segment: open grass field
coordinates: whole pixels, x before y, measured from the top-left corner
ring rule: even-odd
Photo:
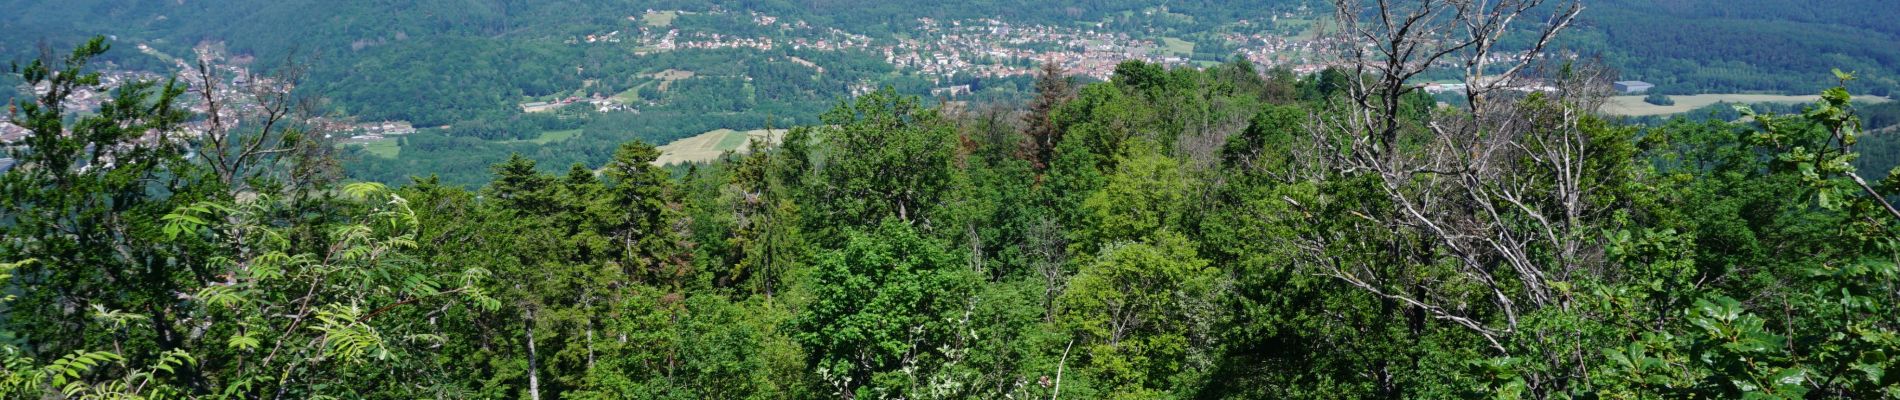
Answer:
[[[583,131],[580,129],[571,129],[573,130],[547,131],[542,133],[536,138],[527,141],[537,144],[546,144],[569,139],[577,136]]]
[[[1299,33],[1293,36],[1293,40],[1313,40],[1318,38],[1325,30],[1326,25],[1322,21],[1314,19],[1300,19],[1287,18],[1278,20],[1279,24],[1289,31],[1297,28]]]
[[[361,144],[367,152],[378,157],[392,159],[397,158],[400,154],[400,150],[399,141],[395,139],[385,139],[367,142]]]
[[[1192,55],[1195,47],[1194,43],[1176,38],[1168,37],[1162,38],[1162,44],[1167,51],[1173,54],[1185,57]]]
[[[718,149],[732,149],[736,150],[747,146],[754,134],[742,132],[739,134],[727,134],[714,146]],[[762,135],[764,132],[758,132]]]
[[[776,143],[787,131],[782,129],[776,129],[769,132],[762,130],[738,131],[727,129],[719,129],[679,140],[657,147],[663,154],[655,160],[655,164],[660,165],[710,161],[717,158],[726,151],[747,152],[751,139],[757,138],[763,139],[770,143]]]
[[[676,81],[694,77],[697,74],[693,71],[671,69],[668,69],[652,74],[652,77],[660,80],[660,85],[658,89],[663,92],[668,90],[671,84]]]
[[[524,103],[520,105],[523,111],[529,113],[547,112],[556,110],[567,105],[559,102],[535,102],[533,103]]]
[[[1647,103],[1643,101],[1644,96],[1639,95],[1614,97],[1603,106],[1602,110],[1605,114],[1624,116],[1652,116],[1678,114],[1709,106],[1721,102],[1741,104],[1770,103],[1811,103],[1819,100],[1819,95],[1803,95],[1799,96],[1755,94],[1703,94],[1699,95],[1669,96],[1676,104],[1671,106],[1660,106]],[[1858,103],[1874,104],[1890,101],[1886,98],[1871,96],[1858,96],[1853,99]]]
[[[632,87],[624,91],[614,95],[612,98],[624,104],[632,104],[642,100],[638,92],[639,90],[653,83],[652,81],[646,81]]]
[[[665,27],[670,26],[679,15],[678,11],[656,11],[643,14],[642,18],[642,22],[649,27]]]
[[[642,100],[639,90],[657,83],[659,91],[664,92],[668,90],[673,82],[694,77],[696,73],[692,71],[672,69],[668,69],[658,72],[641,74],[637,77],[653,79],[638,84],[611,97],[624,104],[632,104]]]

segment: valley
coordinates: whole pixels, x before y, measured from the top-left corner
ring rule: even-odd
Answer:
[[[1900,316],[1900,39],[1892,0],[1261,0],[644,0],[401,0],[0,0],[0,56],[17,58],[0,77],[0,312],[0,400],[27,399],[1155,399],[1899,399]]]
[[[1743,105],[1762,103],[1805,104],[1821,100],[1819,95],[1803,95],[1799,96],[1759,94],[1701,94],[1697,95],[1680,95],[1668,96],[1676,104],[1665,106],[1646,103],[1643,96],[1614,96],[1601,109],[1605,114],[1620,116],[1665,116],[1684,113],[1719,103]],[[1854,97],[1855,102],[1865,104],[1882,104],[1893,100],[1885,97],[1864,95]]]

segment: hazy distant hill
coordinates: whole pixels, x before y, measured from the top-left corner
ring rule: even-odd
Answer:
[[[502,0],[334,1],[309,0],[261,1],[205,0],[158,1],[80,0],[0,0],[0,9],[17,10],[0,18],[0,59],[30,59],[38,42],[69,44],[95,34],[117,35],[129,40],[152,41],[160,48],[180,55],[197,41],[223,41],[234,54],[255,55],[265,66],[289,54],[322,55],[315,82],[342,105],[358,109],[392,110],[380,100],[356,98],[345,85],[379,85],[382,90],[419,86],[401,98],[439,103],[430,109],[376,117],[428,120],[433,123],[469,118],[484,109],[500,113],[509,101],[490,101],[478,97],[547,94],[559,88],[571,88],[598,75],[572,71],[576,64],[613,70],[625,55],[594,54],[560,46],[562,39],[637,27],[626,19],[649,10],[726,10],[756,11],[878,37],[888,37],[922,17],[960,19],[997,17],[1020,23],[1066,24],[1098,20],[1103,16],[1150,8],[1158,3],[1146,0],[1027,2],[988,0],[968,2],[835,0],[789,1],[524,1]],[[1220,16],[1200,19],[1207,24],[1222,24],[1245,11],[1206,1],[1170,3],[1171,11]],[[116,52],[111,59],[138,66],[155,66],[153,60],[131,52]],[[1249,9],[1265,12],[1267,3],[1257,3]],[[462,63],[466,68],[433,64]]]
[[[233,50],[271,56],[284,50],[321,51],[348,65],[351,52],[401,39],[428,41],[444,36],[509,41],[568,36],[610,26],[646,9],[708,9],[712,7],[760,11],[867,34],[889,34],[916,18],[995,18],[1028,23],[1086,22],[1165,4],[1172,13],[1192,17],[1191,25],[1210,29],[1238,19],[1263,17],[1275,11],[1305,5],[1321,9],[1325,2],[1306,0],[1237,1],[1229,0],[1161,1],[1148,0],[1046,1],[981,0],[956,2],[892,0],[548,1],[483,0],[347,1],[295,0],[273,1],[194,0],[164,1],[81,0],[0,0],[0,8],[11,11],[0,18],[0,55],[23,59],[39,41],[66,44],[92,34],[115,34],[147,39],[165,39],[182,46],[201,39],[227,39]],[[1900,8],[1886,0],[1849,0],[1820,3],[1800,0],[1593,0],[1570,43],[1576,48],[1602,53],[1628,77],[1660,83],[1663,90],[1686,92],[1767,91],[1807,92],[1823,84],[1829,67],[1861,71],[1870,89],[1894,87],[1900,66]]]
[[[1888,0],[1855,0],[1820,2],[1793,0],[1604,0],[1589,2],[1583,31],[1572,40],[1600,51],[1630,78],[1658,83],[1665,91],[1686,92],[1785,91],[1796,94],[1809,93],[1831,83],[1831,68],[1860,72],[1863,80],[1855,86],[1882,96],[1896,91],[1900,59],[1900,5]]]

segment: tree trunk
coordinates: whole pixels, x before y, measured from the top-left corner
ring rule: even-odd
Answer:
[[[586,338],[586,347],[587,351],[586,358],[586,371],[591,372],[595,365],[596,358],[594,341],[595,319],[591,316],[587,319]],[[583,303],[586,310],[592,311],[592,295],[583,295]]]
[[[540,400],[539,392],[538,371],[538,361],[535,344],[536,341],[534,331],[535,322],[534,321],[532,311],[524,311],[529,367],[528,371],[529,387],[529,396],[531,400]]]

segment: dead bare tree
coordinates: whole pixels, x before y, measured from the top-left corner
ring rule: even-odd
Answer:
[[[1423,276],[1323,255],[1344,237],[1313,235],[1303,244],[1318,272],[1482,336],[1497,356],[1522,356],[1517,340],[1550,341],[1545,332],[1525,332],[1522,316],[1552,307],[1568,309],[1570,301],[1557,289],[1594,260],[1588,222],[1592,212],[1589,156],[1598,146],[1579,125],[1604,99],[1607,73],[1598,68],[1550,68],[1539,78],[1530,73],[1550,63],[1546,55],[1554,37],[1571,25],[1583,8],[1579,0],[1333,0],[1338,12],[1330,42],[1340,59],[1336,66],[1352,73],[1338,114],[1317,118],[1311,128],[1316,143],[1327,150],[1326,169],[1341,176],[1373,176],[1391,211],[1382,215],[1358,215],[1392,234],[1390,247],[1421,246],[1397,251],[1388,259],[1419,265],[1449,265],[1450,274]],[[1461,70],[1466,82],[1464,110],[1421,110],[1411,98],[1423,89],[1414,80],[1429,70]],[[1560,374],[1585,374],[1570,352],[1540,350],[1538,355]],[[1545,394],[1565,386],[1563,377],[1530,377],[1531,388]],[[1508,35],[1530,35],[1524,47],[1503,49],[1497,46]]]
[[[1351,79],[1348,91],[1355,112],[1353,124],[1373,135],[1380,152],[1389,153],[1399,131],[1399,109],[1404,96],[1417,90],[1411,81],[1425,72],[1455,62],[1465,71],[1467,88],[1467,98],[1473,109],[1483,108],[1488,95],[1515,84],[1519,73],[1537,61],[1558,33],[1570,26],[1583,9],[1580,0],[1559,0],[1558,9],[1544,21],[1530,47],[1514,53],[1501,53],[1495,48],[1499,41],[1511,33],[1515,22],[1551,0],[1422,0],[1398,5],[1392,0],[1379,0],[1369,5],[1365,0],[1335,0],[1337,29],[1330,39],[1334,51],[1356,76],[1370,79]],[[1503,72],[1489,73],[1501,66]]]
[[[307,73],[306,66],[289,57],[269,75],[257,76],[243,70],[212,65],[201,58],[190,78],[194,90],[204,104],[206,117],[197,150],[222,184],[234,193],[248,191],[252,178],[271,176],[297,187],[315,187],[316,182],[337,175],[335,161],[325,140],[330,129],[326,125],[309,123],[318,112],[314,99],[296,94],[295,89]],[[287,167],[282,163],[293,160],[298,164]]]

